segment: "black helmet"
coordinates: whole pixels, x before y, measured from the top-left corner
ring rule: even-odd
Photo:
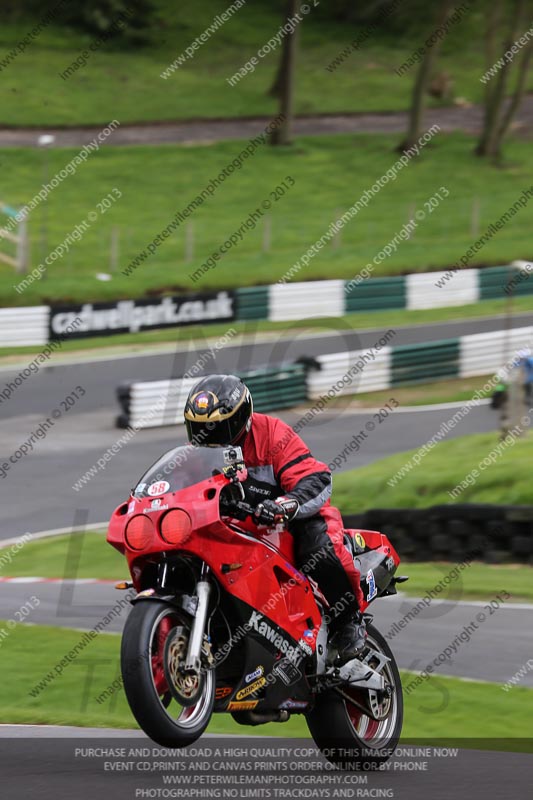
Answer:
[[[215,446],[236,444],[246,432],[250,430],[253,410],[253,402],[250,392],[241,379],[233,375],[215,374],[202,378],[190,391],[184,410],[184,415],[189,441],[195,446]]]

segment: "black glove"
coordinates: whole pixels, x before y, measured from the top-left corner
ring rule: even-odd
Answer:
[[[298,500],[286,496],[276,498],[276,500],[266,500],[258,504],[256,508],[253,516],[256,523],[262,523],[268,525],[273,525],[283,521],[291,521],[296,515],[299,508]]]

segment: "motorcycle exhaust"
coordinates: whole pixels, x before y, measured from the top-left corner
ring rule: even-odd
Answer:
[[[237,721],[241,724],[246,725],[255,726],[270,722],[287,722],[290,717],[289,711],[285,710],[276,710],[278,711],[264,712],[244,711],[238,712],[239,718]]]

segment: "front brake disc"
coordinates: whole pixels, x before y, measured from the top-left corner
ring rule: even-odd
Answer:
[[[187,630],[182,626],[172,630],[165,642],[163,663],[165,676],[171,693],[175,700],[183,706],[194,706],[201,695],[204,683],[204,673],[185,673],[184,669],[187,653],[189,639]]]

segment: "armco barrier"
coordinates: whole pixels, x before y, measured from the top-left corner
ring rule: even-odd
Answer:
[[[496,374],[505,364],[510,364],[518,351],[530,347],[533,351],[533,326],[523,328],[469,335],[457,338],[416,345],[385,346],[371,356],[368,351],[356,351],[300,358],[298,362],[280,367],[262,369],[243,375],[253,393],[257,411],[265,411],[286,408],[325,397],[336,397],[383,390],[398,386],[446,379]],[[175,424],[180,421],[187,394],[198,378],[131,383],[116,390],[124,412],[116,421],[119,426],[149,427]]]
[[[382,348],[352,381],[336,391],[336,395],[348,395],[390,388],[394,386],[433,381],[448,378],[471,377],[494,374],[504,366],[512,361],[518,351],[529,348],[533,351],[533,326],[468,335],[454,339],[438,340],[426,344],[404,345]],[[316,358],[321,367],[320,373],[310,373],[308,377],[309,398],[318,398],[345,377],[350,367],[365,354],[360,352],[327,355]]]
[[[48,343],[49,308],[45,306],[17,307],[0,309],[0,347],[43,345]]]
[[[505,289],[509,281],[521,268],[525,262],[517,262],[510,265],[479,269],[459,269],[451,275],[445,271],[422,273],[413,273],[405,276],[357,278],[365,269],[356,272],[355,278],[344,282],[342,292],[340,286],[342,282],[333,280],[301,282],[290,282],[269,287],[268,319],[276,321],[343,315],[349,313],[389,309],[393,308],[414,310],[467,305],[486,299],[506,299]],[[517,295],[533,294],[533,280],[526,280],[516,284],[514,291]]]
[[[319,371],[310,371],[307,380],[308,393],[309,399],[319,399],[335,386],[335,396],[352,395],[357,393],[377,391],[389,388],[391,384],[391,361],[393,348],[385,347],[376,356],[375,360],[366,361],[364,367],[353,375],[349,372],[357,362],[362,363],[365,357],[365,351],[348,352],[318,356],[316,360],[319,366]],[[344,380],[344,385],[339,384]]]
[[[479,300],[498,299],[505,295],[504,292],[506,287],[516,273],[516,268],[515,269],[512,265],[479,270]],[[521,284],[512,292],[515,294],[527,294],[532,291],[525,284]]]
[[[473,561],[481,561],[492,564],[518,562],[533,564],[533,506],[525,506],[478,504],[449,504],[420,509],[393,508],[385,509],[372,509],[356,515],[343,515],[344,523],[347,528],[378,530],[386,534],[399,554],[408,561],[429,561],[434,560],[459,563],[467,558]],[[409,574],[408,564],[400,567],[400,573]],[[449,570],[443,568],[443,575]]]
[[[459,270],[440,286],[434,284],[448,274],[443,272],[417,273],[404,276],[379,278],[375,277],[345,281],[337,280],[280,283],[269,286],[245,287],[232,292],[218,292],[220,314],[209,311],[194,317],[202,303],[216,303],[216,293],[178,296],[174,298],[145,298],[137,301],[123,300],[108,304],[88,303],[70,307],[71,314],[81,310],[92,323],[78,328],[76,337],[103,335],[98,322],[105,313],[110,321],[103,332],[107,335],[139,329],[135,315],[142,313],[132,307],[153,306],[153,313],[166,317],[161,325],[149,323],[148,327],[179,327],[183,324],[209,324],[216,321],[244,321],[248,320],[295,321],[321,317],[338,317],[350,313],[396,309],[425,309],[472,304],[479,300],[507,298],[505,291],[511,280],[530,262],[518,261],[505,267]],[[37,309],[0,308],[0,315],[5,312],[4,320],[0,320],[0,347],[45,344],[49,339],[43,339],[42,315],[53,318],[55,328],[57,315],[67,324],[63,309],[52,310],[44,306]],[[533,280],[527,272],[522,279],[512,282],[513,294],[521,295],[533,294]],[[182,316],[170,308],[171,303],[179,302],[188,312]]]
[[[236,319],[241,320],[249,320],[253,319],[264,320],[268,319],[269,307],[269,286],[259,286],[257,287],[248,287],[237,289],[236,294],[236,301],[237,305],[236,314]]]
[[[459,373],[460,353],[460,339],[439,340],[431,343],[419,345],[406,345],[393,348],[391,363],[391,386],[442,379],[448,377],[457,377]]]
[[[274,368],[262,369],[247,373],[245,377],[246,383],[252,394],[254,402],[254,408],[262,413],[277,409],[288,408],[305,402],[307,398],[306,367],[300,363],[296,363]]]
[[[124,428],[129,427],[140,428],[155,427],[167,425],[174,425],[183,421],[183,410],[188,393],[198,379],[175,379],[169,380],[142,382],[120,385],[117,390],[117,397],[122,408],[122,412],[116,420],[117,427]]]
[[[408,275],[406,279],[406,307],[411,310],[420,309],[428,309],[442,307],[467,305],[476,303],[479,299],[479,270],[471,269],[463,269],[454,273],[450,280],[438,285],[439,281],[443,280],[447,273],[441,272],[413,274]]]
[[[117,388],[117,396],[122,412],[116,419],[116,426],[122,428],[130,427],[137,428],[155,427],[183,423],[183,411],[189,391],[200,378],[193,378],[123,384]],[[307,367],[301,363],[279,365],[278,367],[259,369],[242,375],[253,396],[255,409],[261,413],[293,406],[305,401],[307,395],[306,382]]]
[[[505,331],[496,331],[478,334],[473,334],[461,337],[459,377],[468,377],[488,374],[496,371],[497,367],[508,362],[516,352],[529,347],[533,352],[533,326],[529,326]]]
[[[339,317],[345,313],[345,301],[344,282],[340,280],[327,280],[296,283],[276,284],[270,286],[269,305],[269,320],[274,321],[304,320],[308,318],[329,317]]]
[[[391,309],[403,309],[407,308],[406,295],[406,278],[400,275],[399,277],[375,278],[364,280],[350,288],[349,281],[345,286],[345,313],[349,313]]]

